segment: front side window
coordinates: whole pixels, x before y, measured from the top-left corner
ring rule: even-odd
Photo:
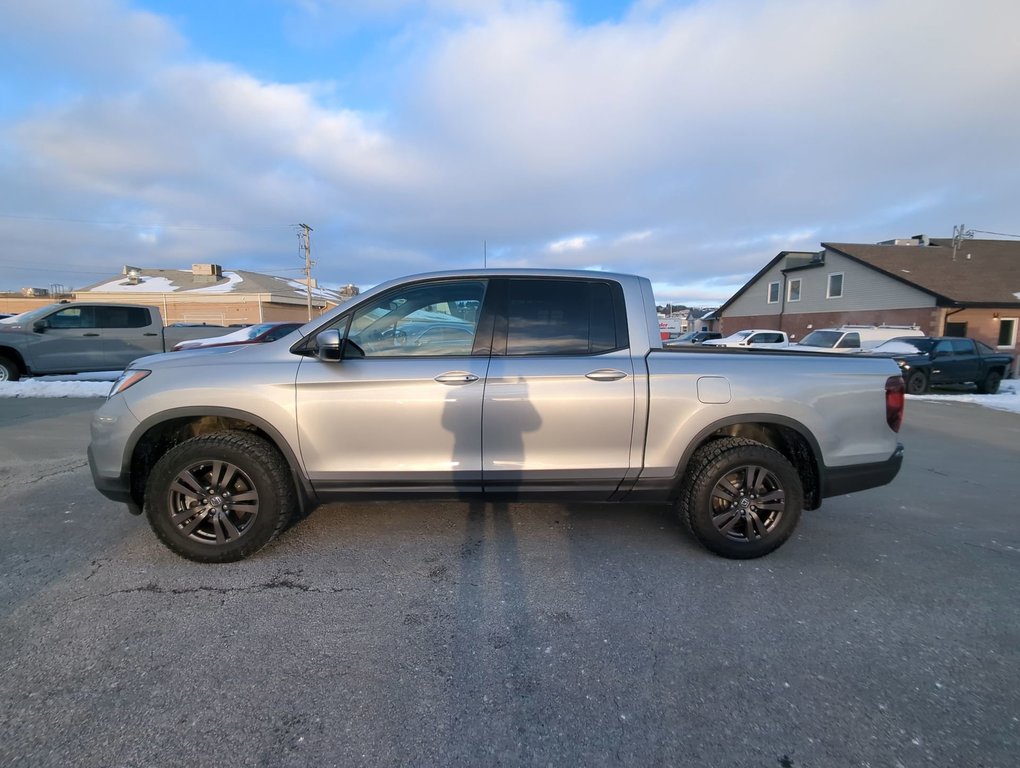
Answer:
[[[771,304],[780,302],[780,283],[777,281],[768,284],[768,294],[767,303]]]
[[[384,295],[358,309],[351,319],[347,337],[367,358],[405,356],[465,356],[471,354],[480,311],[485,291],[485,281],[451,281],[412,285]]]
[[[98,324],[96,320],[94,307],[71,307],[59,311],[48,317],[46,321],[48,327],[56,329],[98,328]]]
[[[587,355],[604,353],[626,346],[626,323],[620,297],[614,297],[614,291],[608,283],[578,280],[548,280],[520,279],[510,281],[508,301],[507,355]]]
[[[861,345],[860,342],[860,333],[852,332],[844,335],[838,344],[838,348],[846,348],[859,349]]]
[[[833,273],[828,275],[827,298],[841,298],[843,295],[843,273]]]
[[[787,300],[790,302],[795,302],[800,300],[801,294],[801,279],[791,279],[788,285],[788,295]]]

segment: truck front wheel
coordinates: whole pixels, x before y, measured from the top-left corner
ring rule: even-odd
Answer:
[[[146,485],[144,511],[152,529],[169,548],[186,558],[200,562],[230,562],[242,559],[260,550],[283,529],[295,509],[295,495],[287,465],[275,447],[258,435],[235,431],[202,435],[183,442],[169,450],[153,467]]]
[[[20,371],[17,365],[5,357],[0,357],[0,382],[9,381],[18,381],[20,377]]]
[[[747,559],[763,556],[775,550],[789,538],[797,524],[803,507],[802,483],[795,468],[782,454],[764,444],[741,438],[724,438],[705,445],[692,456],[677,502],[678,512],[694,536],[709,550],[726,558]]]
[[[907,378],[905,384],[906,392],[912,395],[922,395],[928,390],[928,380],[926,374],[921,371],[913,371]]]

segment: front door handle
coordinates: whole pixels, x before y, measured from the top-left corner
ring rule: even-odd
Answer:
[[[610,369],[599,369],[585,374],[586,378],[596,381],[616,381],[624,378],[628,375],[624,372],[616,369]]]
[[[84,333],[83,336],[86,337],[97,337],[101,335],[98,333]]]
[[[459,385],[471,383],[476,381],[480,378],[472,373],[461,371],[453,371],[436,376],[434,380],[440,383],[452,385]]]

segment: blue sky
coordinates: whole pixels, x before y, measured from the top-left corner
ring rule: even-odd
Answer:
[[[0,290],[57,283],[77,288],[119,273],[122,265],[184,269],[199,261],[293,276],[300,268],[294,223],[310,223],[316,276],[326,285],[371,284],[407,273],[480,265],[484,242],[492,265],[596,268],[635,272],[652,278],[660,301],[721,304],[780,249],[818,249],[820,241],[869,242],[923,233],[949,237],[955,224],[1002,232],[1020,232],[1015,190],[1020,179],[1020,101],[1020,63],[1012,39],[1020,7],[1005,0],[969,3],[950,0],[738,0],[594,2],[507,0],[147,0],[0,0]]]

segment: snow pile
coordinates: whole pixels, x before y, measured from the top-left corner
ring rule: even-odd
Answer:
[[[55,375],[24,379],[16,382],[0,382],[0,398],[79,398],[100,397],[104,398],[108,395],[113,382],[122,374],[118,371],[98,372],[69,375]]]
[[[962,402],[976,404],[992,409],[1020,413],[1020,383],[1015,380],[1001,382],[999,394],[993,395],[982,395],[974,393],[948,394],[933,394],[916,396],[912,395],[907,396],[908,400],[921,400],[946,404],[958,403]]]

